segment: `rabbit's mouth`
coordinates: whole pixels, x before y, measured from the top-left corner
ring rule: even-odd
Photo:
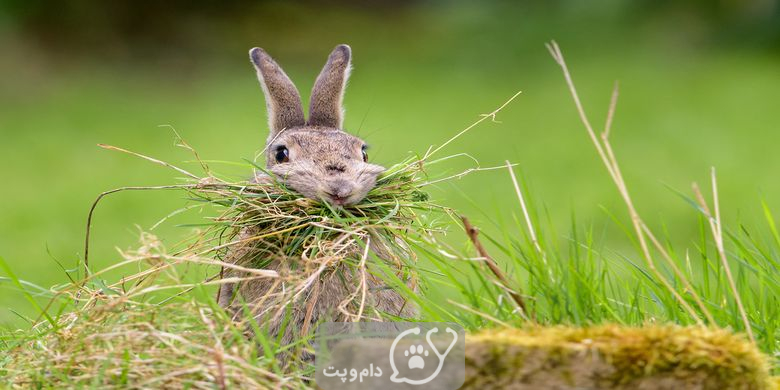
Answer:
[[[339,178],[334,180],[330,180],[320,187],[320,198],[324,201],[334,206],[348,206],[357,203],[362,200],[365,194],[361,192],[360,186],[356,183],[350,180]]]
[[[323,200],[334,206],[348,206],[353,204],[357,202],[351,194],[346,196],[340,196],[337,194],[325,192],[323,198]]]

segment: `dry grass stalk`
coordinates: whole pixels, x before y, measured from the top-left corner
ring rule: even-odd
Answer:
[[[751,341],[755,343],[755,339],[750,322],[747,315],[730,269],[724,246],[718,196],[716,174],[714,166],[711,170],[711,179],[713,202],[715,214],[711,213],[706,201],[699,187],[695,182],[692,186],[694,193],[701,208],[707,217],[719,257],[722,266],[739,311],[742,322]]]
[[[465,216],[460,216],[467,235],[484,262],[493,275],[497,278],[500,285],[510,296],[520,309],[521,316],[527,320],[531,320],[532,316],[528,311],[527,306],[517,288],[513,289],[503,272],[498,266],[493,258],[489,254],[482,244],[478,237],[480,231],[474,226],[470,222]]]
[[[533,245],[538,254],[542,257],[543,263],[547,263],[546,255],[541,247],[537,238],[535,230],[528,211],[524,197],[511,164],[506,160],[506,166],[509,171],[517,197],[521,207],[528,231],[530,237]]]
[[[485,114],[480,114],[481,118],[465,128],[438,147],[428,151],[422,159],[422,161],[426,161],[435,154],[446,147],[452,142],[474,128],[485,120],[490,119],[494,122],[499,123],[496,119],[497,114],[510,104],[514,99],[520,95],[523,91],[518,91],[506,101],[492,112]]]
[[[618,96],[617,89],[617,83],[613,92],[607,122],[607,126],[599,139],[589,121],[583,107],[559,46],[554,41],[547,45],[552,56],[561,68],[581,120],[597,151],[626,205],[646,263],[655,276],[674,297],[690,316],[700,324],[703,323],[698,313],[693,308],[680,294],[656,266],[647,241],[647,237],[665,260],[676,276],[683,284],[687,293],[691,295],[698,307],[709,323],[715,323],[714,319],[694,288],[644,222],[634,206],[633,202],[621,173],[618,163],[609,141],[610,128]]]

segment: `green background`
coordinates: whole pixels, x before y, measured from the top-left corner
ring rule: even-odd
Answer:
[[[563,241],[573,213],[580,225],[594,227],[599,241],[619,251],[629,245],[602,208],[625,218],[624,208],[578,119],[559,69],[543,45],[552,38],[559,41],[594,125],[602,127],[613,83],[619,79],[621,91],[612,140],[637,206],[651,227],[667,229],[670,240],[690,247],[698,229],[696,212],[666,186],[688,192],[693,180],[708,188],[710,166],[718,167],[722,212],[727,221],[756,222],[762,217],[761,199],[780,211],[777,144],[780,127],[780,6],[777,1],[717,2],[680,2],[558,1],[541,3],[491,2],[377,2],[331,3],[266,2],[223,5],[201,2],[155,4],[75,2],[57,9],[43,2],[8,2],[0,7],[0,173],[0,254],[21,279],[46,287],[68,281],[57,260],[69,269],[82,257],[87,210],[99,192],[122,186],[174,184],[177,174],[128,155],[99,149],[97,143],[116,145],[196,170],[188,152],[174,146],[172,131],[163,125],[173,126],[206,160],[243,161],[262,149],[267,130],[262,94],[247,56],[248,48],[261,46],[274,56],[297,84],[306,102],[312,83],[330,50],[339,42],[352,45],[354,68],[345,99],[346,128],[369,141],[372,161],[387,166],[444,141],[522,89],[523,93],[498,116],[499,123],[485,123],[449,146],[443,154],[469,153],[485,167],[514,162],[528,183],[537,208],[547,212]],[[92,264],[97,270],[119,260],[116,250],[134,247],[140,234],[170,212],[189,204],[182,192],[149,192],[112,195],[98,208],[94,225]],[[429,190],[438,203],[457,208],[486,230],[494,229],[495,216],[520,213],[511,182],[505,170],[477,173]],[[23,324],[16,314],[31,315],[32,311],[10,284],[0,279],[0,323]],[[171,246],[192,230],[176,226],[209,217],[207,212],[175,216],[153,232]],[[441,176],[474,166],[472,159],[460,158],[432,169],[431,175]],[[239,179],[249,175],[248,168],[214,163],[213,169]],[[465,243],[465,236],[453,225],[451,240]]]

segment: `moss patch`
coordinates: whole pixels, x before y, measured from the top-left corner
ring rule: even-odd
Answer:
[[[769,361],[757,348],[742,337],[721,329],[665,325],[634,328],[607,325],[588,328],[557,327],[535,327],[523,329],[491,330],[472,335],[467,339],[466,360],[467,367],[465,389],[509,388],[518,389],[562,389],[587,388],[610,389],[772,389],[777,380],[769,377]]]

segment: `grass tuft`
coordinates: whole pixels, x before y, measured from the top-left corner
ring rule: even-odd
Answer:
[[[300,388],[304,381],[293,374],[279,375],[262,356],[257,356],[257,345],[247,339],[223,313],[195,300],[179,300],[162,305],[132,301],[121,295],[102,295],[99,301],[89,307],[66,314],[59,318],[60,329],[54,328],[47,323],[42,323],[20,337],[6,355],[13,358],[0,364],[0,374],[14,386],[22,388],[125,388],[132,384],[133,388],[215,388],[226,388],[235,386],[257,388]]]

